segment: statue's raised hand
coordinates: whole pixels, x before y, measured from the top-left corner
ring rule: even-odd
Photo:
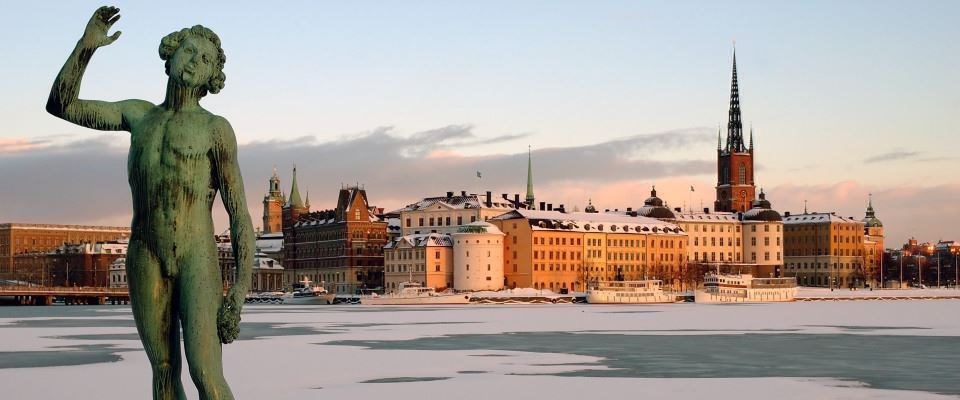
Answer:
[[[122,32],[118,31],[108,36],[108,31],[111,27],[120,17],[118,8],[110,6],[103,6],[96,10],[89,21],[85,29],[81,42],[85,48],[94,49],[111,44],[120,37]]]

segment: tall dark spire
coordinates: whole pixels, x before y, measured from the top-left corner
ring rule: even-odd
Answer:
[[[729,110],[728,129],[726,147],[726,152],[746,152],[743,139],[740,104],[739,97],[737,71],[735,49],[734,50],[733,57],[732,76],[730,102]]]
[[[535,202],[535,198],[533,188],[532,160],[532,150],[528,145],[528,163],[527,186],[526,195],[525,199],[527,204],[532,208]]]

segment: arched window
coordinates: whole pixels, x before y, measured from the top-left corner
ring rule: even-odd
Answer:
[[[742,184],[746,184],[746,169],[744,163],[740,163],[739,168],[739,182],[742,186]]]

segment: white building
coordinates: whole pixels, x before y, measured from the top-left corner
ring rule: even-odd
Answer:
[[[478,221],[485,221],[491,218],[515,209],[524,203],[518,203],[519,197],[515,195],[515,200],[508,200],[504,194],[501,198],[493,198],[489,191],[484,195],[468,194],[464,191],[457,195],[452,192],[447,192],[446,196],[426,198],[390,213],[400,215],[400,220],[402,235],[433,233],[452,234],[456,232],[460,226]]]
[[[119,258],[110,264],[109,269],[109,288],[124,288],[128,287],[125,266],[125,258]]]
[[[499,290],[504,288],[504,261],[503,257],[504,245],[504,233],[494,225],[483,221],[479,221],[461,226],[456,232],[452,234],[453,248],[453,263],[454,289],[467,291],[490,290]]]

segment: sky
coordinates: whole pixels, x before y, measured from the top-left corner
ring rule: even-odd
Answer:
[[[582,209],[590,200],[600,209],[639,207],[653,186],[671,207],[709,207],[715,198],[717,128],[727,124],[732,54],[735,40],[743,121],[755,131],[757,181],[778,211],[802,212],[805,199],[809,209],[862,218],[870,192],[892,248],[912,236],[922,241],[960,239],[960,182],[955,142],[960,116],[960,54],[951,47],[960,37],[960,1],[663,2],[621,1],[353,2],[288,1],[269,5],[256,1],[172,2],[117,1],[122,17],[113,29],[124,32],[118,41],[96,52],[84,78],[80,98],[112,101],[135,98],[161,103],[166,80],[157,51],[160,37],[199,23],[219,33],[227,57],[225,90],[202,100],[203,107],[228,119],[236,131],[249,208],[255,225],[261,225],[262,199],[275,165],[288,191],[292,165],[298,165],[298,182],[314,209],[333,207],[341,184],[361,184],[373,203],[388,210],[449,191],[525,193],[527,147],[531,148],[537,199]],[[0,200],[0,222],[129,225],[131,206],[125,163],[129,134],[91,131],[52,117],[43,110],[50,85],[99,2],[51,1],[37,4],[17,2],[4,7],[10,17],[0,28]],[[224,229],[226,216],[217,204],[214,222]]]

